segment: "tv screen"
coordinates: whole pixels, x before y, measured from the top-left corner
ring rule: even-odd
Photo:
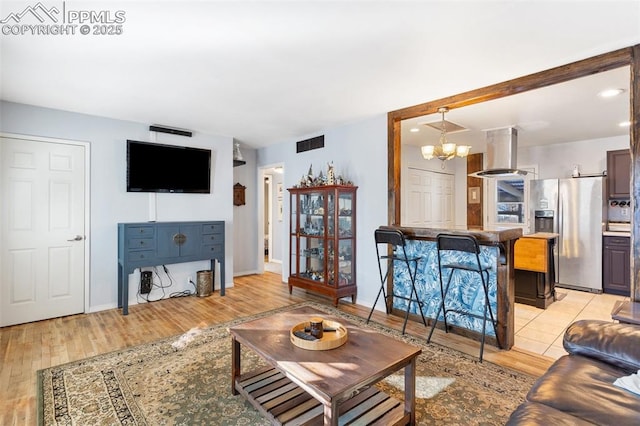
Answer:
[[[129,140],[127,140],[127,192],[159,192],[182,193],[210,193],[211,150],[180,146],[167,145]]]

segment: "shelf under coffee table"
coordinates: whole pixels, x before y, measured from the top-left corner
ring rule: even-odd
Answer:
[[[421,349],[376,332],[359,327],[310,307],[302,307],[238,325],[230,328],[232,339],[232,393],[243,395],[257,409],[274,424],[325,424],[329,425],[348,424],[353,420],[360,424],[415,424],[415,363]],[[319,317],[340,322],[348,328],[348,340],[343,346],[326,351],[316,351],[299,348],[291,343],[289,334],[290,328],[310,318]],[[399,401],[384,394],[373,385],[393,373],[404,368],[405,383],[404,401]],[[246,346],[265,360],[268,366],[248,373],[241,373],[241,346]]]

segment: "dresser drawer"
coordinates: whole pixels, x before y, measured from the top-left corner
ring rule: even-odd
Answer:
[[[203,224],[202,234],[222,234],[224,231],[224,223],[205,223],[207,224]]]
[[[202,243],[205,244],[214,244],[218,243],[222,244],[224,240],[224,235],[222,234],[206,234],[202,235]]]
[[[140,237],[138,238],[147,237],[154,237],[154,226],[137,226],[135,227],[127,227],[127,237],[131,238]]]
[[[133,250],[150,249],[155,248],[155,239],[151,238],[129,238],[127,242],[128,246],[127,245],[128,250]]]
[[[132,251],[127,254],[128,260],[131,262],[140,261],[150,259],[155,259],[155,252],[152,250],[148,250],[144,251]]]
[[[215,244],[217,245],[207,245],[203,246],[203,251],[202,255],[211,258],[220,258],[223,254],[224,250],[223,245],[219,244]]]

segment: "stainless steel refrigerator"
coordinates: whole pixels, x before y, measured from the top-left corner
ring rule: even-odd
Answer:
[[[553,232],[559,234],[554,250],[556,286],[602,293],[602,233],[604,220],[603,185],[603,176],[580,178],[532,180],[530,186],[530,204],[529,213],[534,232]]]

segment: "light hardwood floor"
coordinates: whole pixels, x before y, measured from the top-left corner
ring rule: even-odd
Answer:
[[[117,309],[65,317],[8,327],[0,328],[0,425],[36,425],[36,372],[40,369],[180,334],[196,326],[211,325],[308,300],[313,300],[331,304],[329,300],[311,294],[296,288],[290,296],[287,285],[280,282],[280,276],[269,272],[261,275],[253,275],[236,278],[233,287],[227,289],[226,297],[220,297],[218,291],[206,298],[188,297],[163,300],[158,302],[131,306],[129,316],[122,316]],[[536,376],[542,374],[552,362],[552,359],[522,350],[501,351],[489,346],[485,348],[485,360]],[[468,339],[436,330],[434,341],[477,357],[479,343]],[[403,319],[376,311],[372,319],[401,331]],[[345,301],[340,303],[340,309],[365,318],[370,310],[366,307]],[[427,336],[425,328],[421,323],[410,321],[406,332],[421,337]]]

